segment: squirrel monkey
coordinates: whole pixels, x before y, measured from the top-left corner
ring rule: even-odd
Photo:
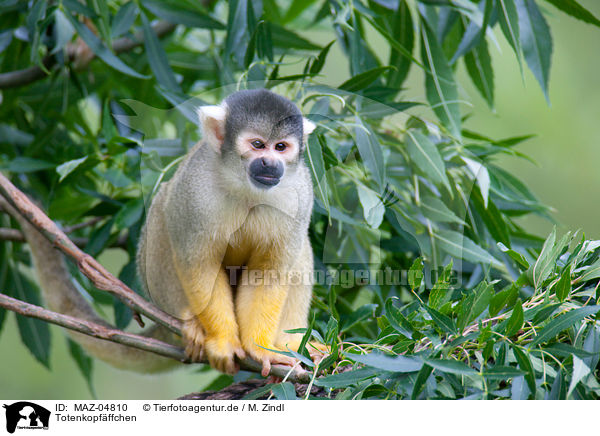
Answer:
[[[170,181],[163,184],[150,206],[138,249],[138,270],[150,297],[159,307],[184,321],[183,337],[186,353],[195,361],[206,356],[211,366],[223,372],[233,373],[239,370],[234,358],[248,355],[263,364],[262,374],[267,375],[273,363],[292,365],[296,360],[268,350],[298,349],[302,334],[285,334],[285,330],[306,327],[312,291],[313,257],[308,231],[313,201],[311,177],[302,156],[307,136],[316,126],[304,117],[292,102],[265,89],[235,92],[220,105],[200,107],[199,113],[204,139],[190,151]]]

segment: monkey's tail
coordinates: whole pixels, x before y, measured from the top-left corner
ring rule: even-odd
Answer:
[[[67,269],[63,255],[53,248],[50,242],[26,220],[9,206],[11,214],[19,223],[30,248],[40,287],[47,306],[50,310],[96,323],[110,328],[114,328],[97,314],[86,300],[77,290],[71,281],[71,277]],[[177,361],[145,351],[89,336],[76,332],[68,331],[71,338],[77,342],[90,354],[117,368],[146,373],[166,371],[177,365]],[[177,343],[176,336],[160,325],[153,325],[138,334],[158,339],[173,344]]]

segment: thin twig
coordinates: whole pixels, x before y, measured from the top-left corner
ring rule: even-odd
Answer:
[[[16,242],[27,242],[25,237],[21,231],[17,229],[9,228],[0,228],[0,240]],[[113,243],[109,244],[110,247],[127,248],[127,234],[125,233],[117,238]],[[74,244],[81,248],[87,246],[89,239],[85,237],[70,237]],[[67,228],[63,232],[69,233]],[[88,222],[84,224],[89,225]]]
[[[69,226],[64,228],[64,233],[68,234],[86,227],[92,226],[96,224],[104,219],[104,217],[100,216],[98,216],[93,218],[86,221]]]
[[[26,85],[47,77],[48,73],[56,64],[56,57],[53,55],[47,55],[42,61],[46,71],[39,66],[34,66],[24,69],[0,74],[0,89],[9,88],[13,88]],[[114,52],[117,54],[129,51],[138,46],[143,45],[143,35],[140,30],[132,38],[125,37],[115,40],[112,46]],[[160,21],[151,26],[159,38],[171,32],[175,29],[176,25],[165,21]],[[76,60],[77,44],[73,44],[68,46],[66,50],[66,57],[70,63]],[[83,63],[79,67],[80,69],[86,66],[89,61],[94,57],[92,54],[88,61]]]
[[[97,338],[113,342],[143,350],[174,359],[184,363],[189,363],[183,349],[156,339],[125,332],[115,328],[109,328],[96,323],[51,311],[38,306],[27,303],[0,293],[0,306],[6,309],[24,316],[39,319],[75,331]]]
[[[21,301],[0,293],[0,307],[24,316],[39,319],[86,335],[142,350],[150,352],[176,360],[183,363],[191,363],[182,348],[164,342],[157,339],[147,337],[125,332],[121,330],[104,326],[93,322],[54,312],[44,308]],[[290,381],[296,383],[309,383],[312,375],[305,371],[295,370],[290,372],[290,366],[278,365],[273,365],[269,375],[282,378],[287,376]],[[250,358],[246,358],[239,361],[240,369],[260,373],[262,368],[261,364]],[[208,363],[204,361],[199,363]]]

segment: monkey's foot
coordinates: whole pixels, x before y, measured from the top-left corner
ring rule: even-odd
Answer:
[[[256,345],[246,347],[246,350],[251,357],[262,364],[261,376],[266,377],[269,375],[272,365],[276,364],[280,364],[292,367],[297,364],[298,360],[294,358],[264,349]],[[275,349],[274,347],[264,347],[266,348]]]
[[[309,353],[311,360],[317,365],[326,355],[330,353],[326,345],[313,341],[311,341],[306,344],[306,348]],[[290,343],[283,344],[278,346],[278,349],[289,349],[294,351],[299,352],[301,340],[295,340]]]
[[[315,364],[318,364],[326,355],[331,353],[330,352],[326,345],[314,341],[307,343],[306,347],[308,351],[311,358]]]
[[[201,362],[204,356],[204,347],[205,337],[204,330],[199,320],[195,316],[185,317],[184,319],[182,331],[183,339],[185,346],[185,354],[192,362]]]
[[[239,370],[239,366],[235,360],[236,355],[240,359],[245,358],[246,354],[241,345],[239,339],[235,338],[224,339],[218,338],[212,338],[208,337],[205,342],[205,346],[206,352],[210,365],[214,368],[222,372],[229,374],[236,374]]]

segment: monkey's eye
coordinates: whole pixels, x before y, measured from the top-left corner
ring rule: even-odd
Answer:
[[[280,151],[280,152],[285,151],[286,147],[287,147],[286,144],[280,142],[275,145],[275,150]]]
[[[257,149],[261,149],[265,148],[265,146],[263,142],[259,140],[255,140],[251,142],[252,146]]]

